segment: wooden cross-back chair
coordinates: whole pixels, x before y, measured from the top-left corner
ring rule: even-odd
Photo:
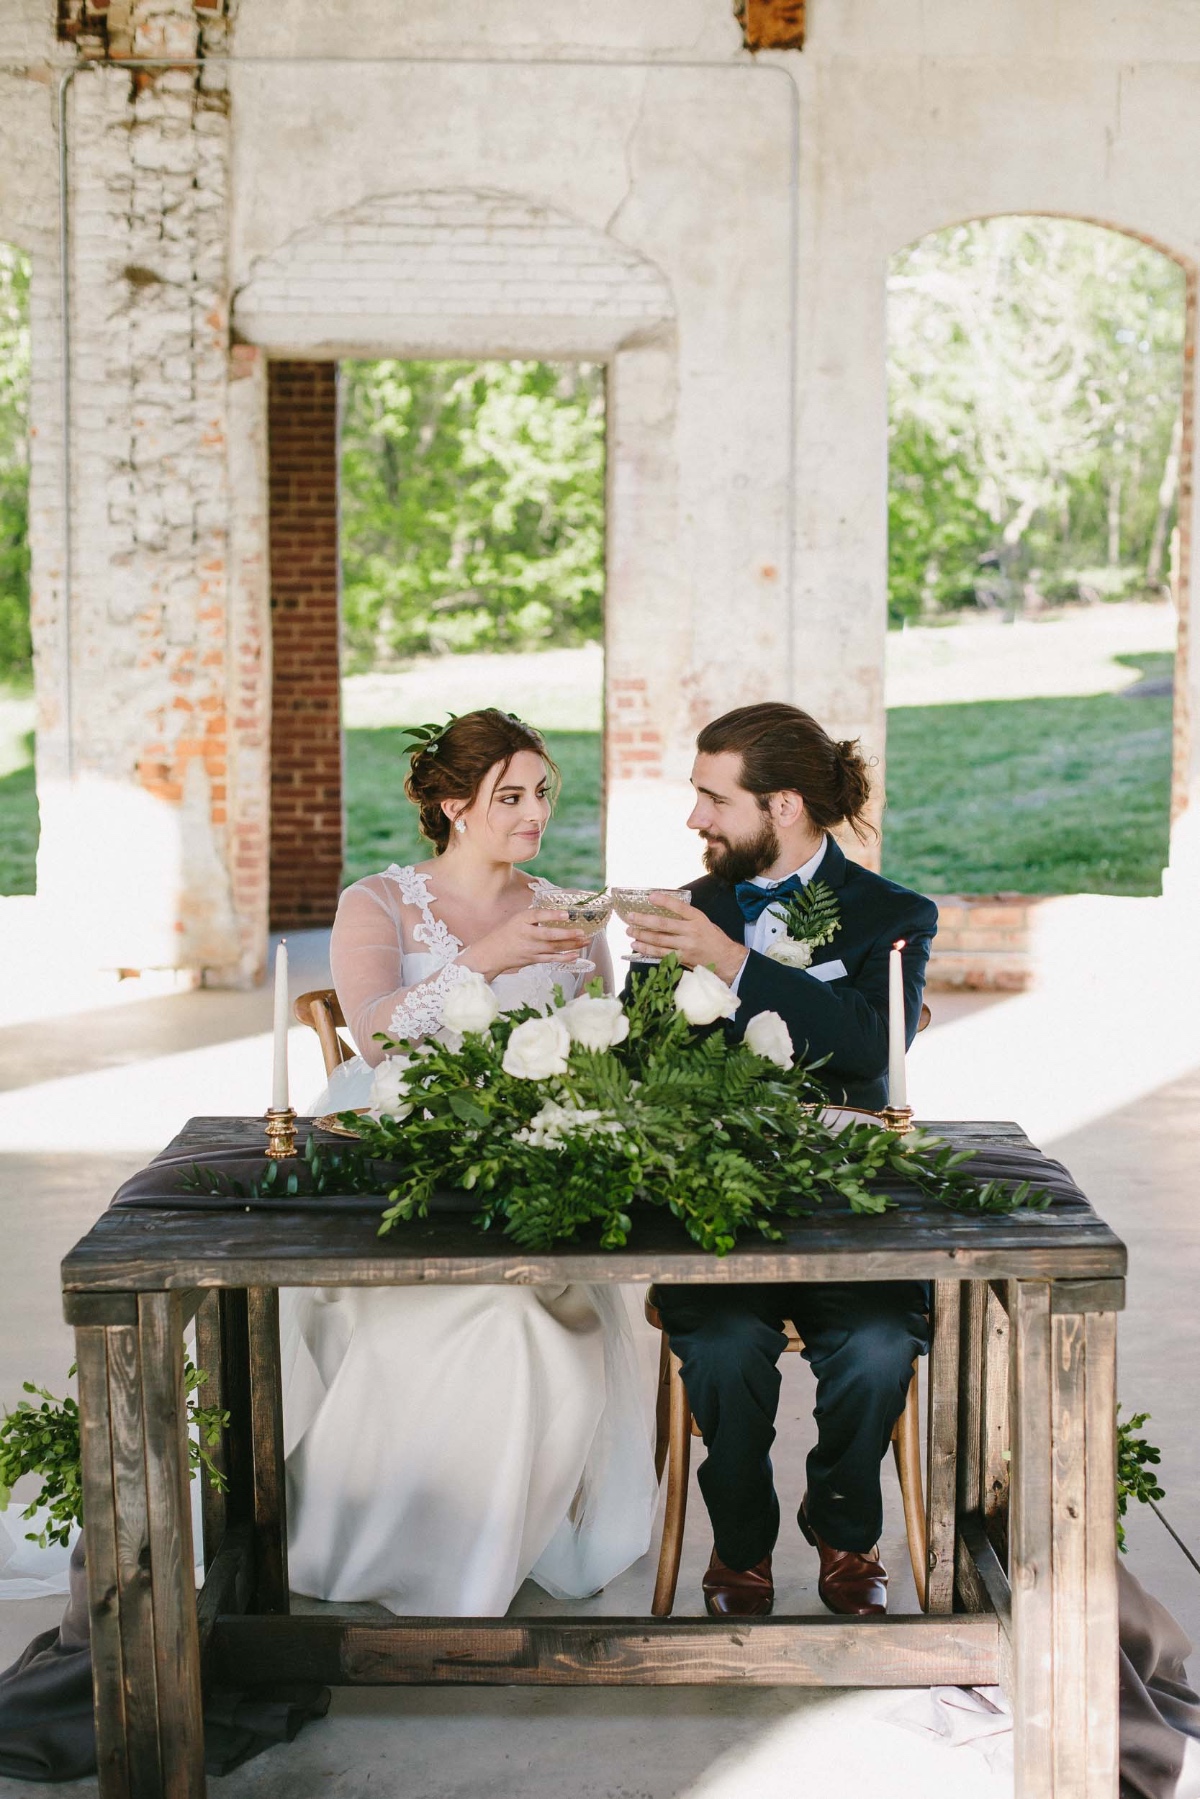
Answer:
[[[298,1022],[313,1029],[319,1040],[327,1076],[331,1076],[341,1064],[351,1059],[355,1053],[353,1046],[338,1033],[345,1029],[346,1023],[335,989],[330,988],[309,991],[298,997],[292,1010]]]

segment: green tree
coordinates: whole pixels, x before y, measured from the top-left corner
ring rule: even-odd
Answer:
[[[1160,586],[1177,495],[1185,304],[1183,271],[1171,259],[1120,233],[1063,219],[1007,217],[963,225],[929,236],[893,258],[889,279],[891,444],[890,600],[893,620],[979,603],[1015,607],[1029,589],[1052,601]]]
[[[585,642],[601,635],[603,590],[604,384],[600,365],[526,362],[384,362],[343,364],[341,428],[343,628],[347,667],[353,670],[421,652],[533,647]]]
[[[29,606],[28,491],[29,476],[28,409],[30,355],[28,259],[14,247],[0,241],[0,679],[28,679],[31,661]]]

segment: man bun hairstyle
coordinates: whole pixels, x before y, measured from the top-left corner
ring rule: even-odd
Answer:
[[[473,804],[489,771],[499,763],[501,780],[514,755],[527,749],[545,761],[555,788],[560,774],[537,729],[496,708],[484,708],[457,717],[437,736],[416,746],[411,753],[411,769],[405,781],[405,793],[420,812],[420,832],[434,847],[436,855],[444,852],[450,839],[451,823],[442,806],[446,800],[460,800],[464,809]]]
[[[705,754],[736,753],[742,758],[741,785],[757,796],[764,811],[770,794],[791,790],[801,795],[814,826],[828,830],[845,822],[862,842],[872,828],[864,818],[870,795],[869,771],[857,740],[833,740],[813,717],[797,707],[781,702],[764,702],[735,709],[704,727],[697,737],[697,750]]]

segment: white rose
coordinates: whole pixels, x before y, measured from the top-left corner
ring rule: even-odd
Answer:
[[[386,1058],[375,1070],[369,1097],[368,1115],[377,1121],[386,1116],[398,1122],[402,1121],[410,1115],[413,1109],[407,1077],[411,1067],[411,1059],[401,1056]]]
[[[444,1027],[459,1034],[474,1033],[485,1033],[501,1012],[499,1003],[482,974],[472,971],[459,979],[447,992],[442,1009],[442,1023]]]
[[[559,1009],[558,1015],[566,1025],[572,1040],[588,1050],[607,1051],[627,1039],[630,1025],[618,999],[582,995]]]
[[[792,1044],[789,1033],[782,1017],[774,1011],[766,1011],[755,1015],[746,1027],[744,1042],[752,1052],[774,1063],[783,1070],[790,1069],[794,1061]]]
[[[768,958],[787,966],[802,969],[808,968],[812,961],[812,948],[807,941],[784,937],[780,939],[766,951]]]
[[[504,1053],[502,1067],[511,1076],[524,1079],[541,1080],[566,1073],[571,1040],[567,1027],[557,1012],[548,1016],[526,1020],[514,1028]]]
[[[722,1018],[731,1018],[739,1007],[740,1001],[730,988],[709,968],[701,966],[686,972],[681,977],[674,994],[674,1005],[692,1026],[706,1026]]]

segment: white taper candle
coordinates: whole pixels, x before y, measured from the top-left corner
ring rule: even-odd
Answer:
[[[889,1104],[893,1107],[906,1107],[908,1103],[906,1076],[906,1029],[902,963],[901,952],[906,940],[900,940],[891,948],[889,960]]]
[[[288,1049],[288,1031],[290,1020],[287,944],[284,938],[277,949],[275,963],[272,1110],[286,1110],[289,1106]]]

